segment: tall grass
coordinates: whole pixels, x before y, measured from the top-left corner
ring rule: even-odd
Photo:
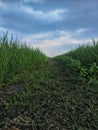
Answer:
[[[93,63],[96,63],[98,66],[98,42],[93,41],[91,45],[81,46],[75,50],[73,51],[71,51],[65,55],[67,56],[71,56],[73,59],[80,60],[80,61],[83,65],[88,66]]]
[[[13,76],[23,71],[27,71],[26,70],[30,71],[43,64],[47,61],[47,59],[46,55],[42,53],[39,49],[33,49],[26,46],[26,44],[22,45],[21,45],[16,41],[12,40],[12,38],[9,42],[7,35],[4,35],[4,36],[0,38],[0,83],[3,83],[6,79],[8,77],[12,75]]]

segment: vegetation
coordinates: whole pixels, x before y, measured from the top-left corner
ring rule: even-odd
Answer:
[[[81,46],[77,49],[73,51],[71,51],[65,55],[67,56],[71,56],[73,59],[80,60],[83,65],[88,66],[92,64],[92,63],[96,63],[97,66],[98,64],[98,42],[93,41],[89,46],[89,44],[85,46]]]
[[[32,130],[92,130],[98,130],[98,105],[97,100],[98,90],[98,63],[97,59],[98,53],[97,51],[98,47],[98,43],[93,42],[92,46],[82,46],[77,49],[66,54],[62,55],[52,58],[48,58],[41,52],[37,49],[32,49],[24,45],[20,45],[15,41],[11,40],[9,43],[6,35],[0,41],[0,83],[2,87],[0,90],[0,126],[1,130]]]
[[[41,65],[46,62],[47,58],[46,58],[45,54],[42,53],[39,49],[35,49],[35,50],[30,48],[25,45],[20,45],[17,41],[13,41],[12,38],[9,42],[6,34],[5,36],[1,37],[0,42],[0,83],[4,83],[5,79],[16,75],[17,74],[27,71],[29,71],[30,73],[30,71],[35,69],[36,68],[40,65]]]
[[[90,45],[82,46],[73,51],[71,51],[68,53],[64,55],[58,56],[53,59],[58,60],[69,68],[70,68],[71,71],[75,71],[75,75],[77,73],[79,79],[80,77],[79,83],[82,79],[82,81],[87,83],[89,84],[98,85],[98,50],[97,52],[98,46],[98,42],[93,41],[93,43],[89,46]]]

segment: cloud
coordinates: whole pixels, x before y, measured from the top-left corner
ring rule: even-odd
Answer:
[[[16,4],[11,4],[8,2],[4,2],[0,1],[1,15],[4,14],[6,15],[6,13],[9,17],[11,14],[11,17],[14,17],[14,15],[17,16],[17,15],[22,14],[22,16],[23,14],[22,19],[23,17],[28,15],[28,17],[32,18],[32,20],[36,19],[35,20],[44,22],[49,23],[63,20],[64,18],[64,16],[63,18],[64,14],[68,12],[68,10],[64,8],[65,9],[60,8],[56,8],[49,11],[49,10],[36,9],[35,10],[33,6],[31,7],[32,6],[27,6],[27,4],[23,5],[24,4],[19,4],[20,2]],[[34,1],[39,2],[42,0],[32,0],[33,3]],[[30,2],[31,0],[23,0],[26,2]],[[14,18],[16,19],[18,17]]]
[[[0,9],[2,9],[6,7],[6,4],[4,2],[0,1]]]
[[[45,53],[49,56],[53,56],[52,57],[59,54],[67,52],[72,49],[82,44],[89,42],[90,42],[92,41],[88,38],[89,39],[78,39],[73,36],[73,33],[76,35],[80,35],[81,32],[81,36],[84,31],[81,30],[85,30],[86,32],[86,29],[79,29],[75,31],[74,32],[70,32],[63,30],[50,31],[45,33],[41,33],[32,35],[28,35],[26,36],[22,39],[20,40],[23,42],[29,43],[28,44],[28,45],[35,48],[39,48]]]
[[[21,0],[25,3],[31,2],[34,3],[42,3],[44,1],[40,0]]]
[[[19,31],[23,33],[25,32],[26,33],[30,33],[44,30],[48,29],[46,30],[53,30],[54,28],[54,24],[59,22],[63,20],[64,19],[63,15],[68,11],[65,9],[58,9],[58,8],[50,10],[50,11],[48,10],[40,9],[28,6],[26,5],[28,4],[18,4],[14,3],[10,4],[9,2],[2,2],[2,7],[0,13],[0,26],[2,23],[2,26],[7,27],[7,28]],[[55,29],[56,27],[58,25],[55,25]]]
[[[78,30],[74,31],[75,32],[71,31],[73,32],[62,30],[58,30],[54,31],[51,31],[43,33],[34,34],[30,35],[26,35],[28,36],[23,39],[23,40],[28,42],[29,43],[33,42],[34,44],[34,42],[40,44],[38,45],[43,45],[47,46],[48,43],[48,46],[52,46],[61,45],[64,43],[68,43],[68,44],[72,43],[70,44],[75,43],[80,43],[81,40],[78,40],[74,38],[74,36],[75,35],[79,35],[81,33],[82,35],[82,31],[78,33]],[[74,33],[74,35],[72,34]]]
[[[75,29],[74,34],[71,30],[70,35],[72,35],[74,37],[85,36],[80,34],[85,34],[86,33],[87,35],[87,32],[91,31],[91,28],[80,28],[76,30]]]
[[[76,29],[76,33],[80,34],[84,32],[86,32],[90,30],[90,28],[81,28],[77,30]]]
[[[0,27],[0,33],[3,33],[7,31],[6,28],[2,27]]]
[[[50,11],[35,10],[33,8],[25,6],[22,6],[22,10],[26,13],[30,14],[28,15],[33,15],[31,16],[38,20],[44,21],[48,23],[49,22],[61,21],[63,18],[64,13],[68,11],[67,9],[57,9]]]

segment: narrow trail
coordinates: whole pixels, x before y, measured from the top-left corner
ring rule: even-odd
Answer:
[[[9,86],[7,90],[3,90],[0,94],[0,102],[1,100],[0,107],[0,125],[1,129],[0,130],[78,130],[78,126],[80,126],[81,130],[83,129],[85,130],[89,130],[89,126],[90,127],[94,128],[93,124],[90,126],[86,123],[88,119],[81,119],[85,117],[85,115],[83,115],[83,111],[85,111],[85,103],[86,105],[84,92],[82,92],[82,88],[78,88],[77,85],[72,85],[74,84],[67,81],[68,77],[68,71],[66,67],[65,66],[61,66],[60,63],[51,61],[45,66],[38,70],[36,74],[34,74],[36,81],[32,81],[28,86],[28,88],[25,87],[25,89],[22,85],[18,86],[20,85]],[[95,127],[94,130],[98,130]],[[16,91],[17,93],[14,92]]]

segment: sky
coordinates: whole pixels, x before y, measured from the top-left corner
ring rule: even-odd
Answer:
[[[52,57],[61,54],[65,53],[73,49],[74,49],[80,45],[89,43],[93,39],[97,40],[98,38],[98,0],[0,0],[0,35],[2,35],[8,31],[8,35],[14,34],[12,35],[17,38],[21,44],[25,43],[29,46],[34,48],[38,48],[44,52],[47,56]]]

